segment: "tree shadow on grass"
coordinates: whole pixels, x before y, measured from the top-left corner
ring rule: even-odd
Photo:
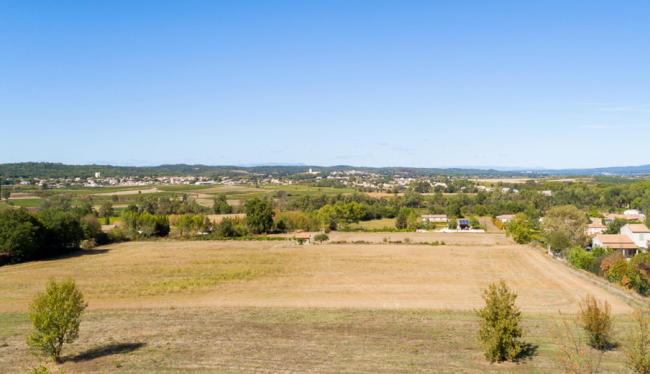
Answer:
[[[524,362],[528,360],[528,361],[533,359],[533,357],[538,355],[537,351],[539,347],[539,345],[535,345],[528,343],[522,343],[522,348],[521,352],[517,355],[513,361],[518,362]]]
[[[145,346],[147,343],[112,343],[105,345],[95,347],[83,353],[73,356],[69,356],[64,359],[64,361],[69,361],[78,362],[89,361],[100,357],[130,353],[135,351]]]
[[[104,254],[110,251],[107,249],[88,249],[84,250],[80,249],[71,252],[41,259],[39,261],[43,262],[60,260],[92,255]]]

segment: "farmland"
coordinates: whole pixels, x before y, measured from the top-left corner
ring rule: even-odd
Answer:
[[[49,277],[75,277],[90,304],[79,341],[69,347],[69,360],[61,366],[67,372],[114,372],[117,363],[127,372],[239,372],[243,371],[390,372],[420,371],[473,373],[480,372],[553,373],[553,350],[548,330],[559,310],[575,314],[580,296],[590,293],[609,302],[622,327],[631,308],[615,296],[575,275],[534,249],[512,244],[496,234],[437,235],[450,244],[442,246],[378,244],[331,244],[299,246],[292,242],[213,242],[161,241],[124,243],[81,252],[67,257],[0,268],[0,340],[8,345],[0,349],[0,361],[9,373],[21,373],[39,360],[28,354],[21,337],[28,327],[25,312],[29,301]],[[476,323],[471,310],[481,306],[480,290],[489,283],[502,278],[519,293],[518,303],[526,316],[527,341],[535,345],[535,353],[519,364],[487,365],[475,339]],[[614,351],[606,353],[606,366],[615,373],[622,369],[622,352]]]

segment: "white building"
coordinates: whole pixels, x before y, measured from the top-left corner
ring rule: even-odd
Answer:
[[[639,211],[634,209],[630,209],[630,210],[623,211],[625,215],[640,215],[643,214]]]
[[[95,178],[100,178],[100,172],[95,172]]]
[[[607,228],[602,222],[602,218],[591,217],[592,223],[588,224],[585,229],[585,234],[589,236],[593,236],[600,233],[604,232]]]
[[[546,196],[552,196],[552,191],[550,190],[544,190],[546,191],[541,191],[541,195],[542,194]]]
[[[500,220],[504,223],[506,223],[513,219],[514,219],[515,215],[511,214],[507,214],[509,215],[500,215],[495,218],[499,220]]]
[[[436,222],[448,222],[447,216],[445,215],[422,215],[422,219],[423,221]]]
[[[624,235],[615,235],[597,234],[592,240],[592,247],[596,247],[596,246],[609,248],[613,250],[617,250],[621,252],[626,258],[630,258],[636,254],[637,247],[634,243],[628,236]]]
[[[627,224],[620,229],[621,235],[625,235],[631,239],[637,247],[648,248],[648,244],[647,243],[650,238],[650,229],[642,224]]]

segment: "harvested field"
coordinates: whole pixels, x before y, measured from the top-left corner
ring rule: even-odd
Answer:
[[[238,218],[244,218],[246,215],[243,213],[234,213],[232,214],[212,214],[207,216],[210,220],[216,223],[220,222],[225,218],[233,218],[237,217]]]
[[[119,196],[126,195],[132,195],[140,193],[143,194],[148,194],[162,192],[155,188],[150,188],[144,189],[147,187],[145,186],[144,185],[142,189],[136,189],[138,188],[126,190],[114,192],[111,192],[92,194],[94,196],[110,196],[115,195]]]
[[[189,242],[162,241],[127,243],[86,251],[67,258],[0,267],[0,312],[25,312],[29,301],[51,276],[76,278],[90,303],[90,310],[98,310],[185,307],[234,307],[395,309],[452,310],[470,311],[482,305],[481,290],[491,282],[502,279],[519,292],[518,303],[525,312],[555,314],[558,310],[575,313],[580,298],[587,294],[609,301],[615,314],[630,312],[629,306],[602,289],[585,281],[537,251],[517,245],[464,246],[384,245],[322,245],[298,246],[292,242],[227,242],[211,241]]]
[[[504,232],[486,233],[426,233],[404,232],[391,232],[365,233],[332,231],[328,234],[331,241],[344,241],[351,242],[363,241],[371,243],[382,243],[385,237],[389,241],[403,241],[406,237],[415,242],[427,242],[431,243],[436,241],[440,242],[443,241],[448,245],[484,245],[511,244],[514,242],[510,239],[505,237]],[[294,233],[287,234],[271,235],[275,236],[294,237]],[[315,231],[312,235],[318,234]]]

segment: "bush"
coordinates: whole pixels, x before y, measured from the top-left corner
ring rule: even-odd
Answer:
[[[40,353],[52,357],[56,362],[60,361],[62,348],[64,343],[72,343],[78,338],[81,316],[87,305],[84,301],[82,293],[77,287],[75,281],[70,278],[59,283],[57,283],[52,277],[47,284],[45,293],[39,293],[29,306],[29,318],[32,323],[34,330],[25,340],[34,353]]]
[[[314,236],[314,240],[320,242],[321,244],[324,240],[325,241],[329,240],[329,236],[326,234],[321,233]]]
[[[621,283],[626,273],[628,268],[628,264],[627,260],[623,259],[618,259],[605,273],[608,280],[613,283]]]
[[[612,325],[611,308],[608,302],[597,301],[593,295],[587,295],[580,303],[580,310],[578,319],[589,338],[589,345],[594,348],[601,350],[605,349],[609,346],[611,339]]]
[[[576,247],[571,250],[569,254],[569,262],[575,267],[579,269],[587,269],[591,264],[595,257],[590,253],[586,252],[582,247]]]
[[[632,318],[634,326],[627,331],[627,340],[624,349],[627,359],[628,366],[633,369],[637,373],[646,374],[650,374],[650,316],[645,308],[640,307],[635,309]]]
[[[126,235],[124,231],[118,227],[111,229],[107,234],[110,242],[122,242],[126,240],[127,239]]]
[[[517,294],[509,289],[502,279],[499,284],[495,283],[489,285],[487,290],[485,290],[482,296],[486,303],[486,305],[483,309],[476,311],[479,318],[479,340],[485,348],[485,355],[488,360],[492,362],[496,361],[511,360],[515,358],[522,350],[522,345],[517,339],[521,337],[523,332],[519,325],[521,317],[521,313],[519,309],[515,304]]]
[[[605,257],[602,261],[600,267],[601,272],[605,275],[608,271],[617,261],[621,259],[625,259],[625,257],[618,251],[614,253]]]
[[[40,365],[37,367],[32,369],[25,374],[53,374],[53,372],[50,372],[45,366],[41,365]],[[59,371],[56,373],[60,374],[64,374],[64,372],[63,371]]]

